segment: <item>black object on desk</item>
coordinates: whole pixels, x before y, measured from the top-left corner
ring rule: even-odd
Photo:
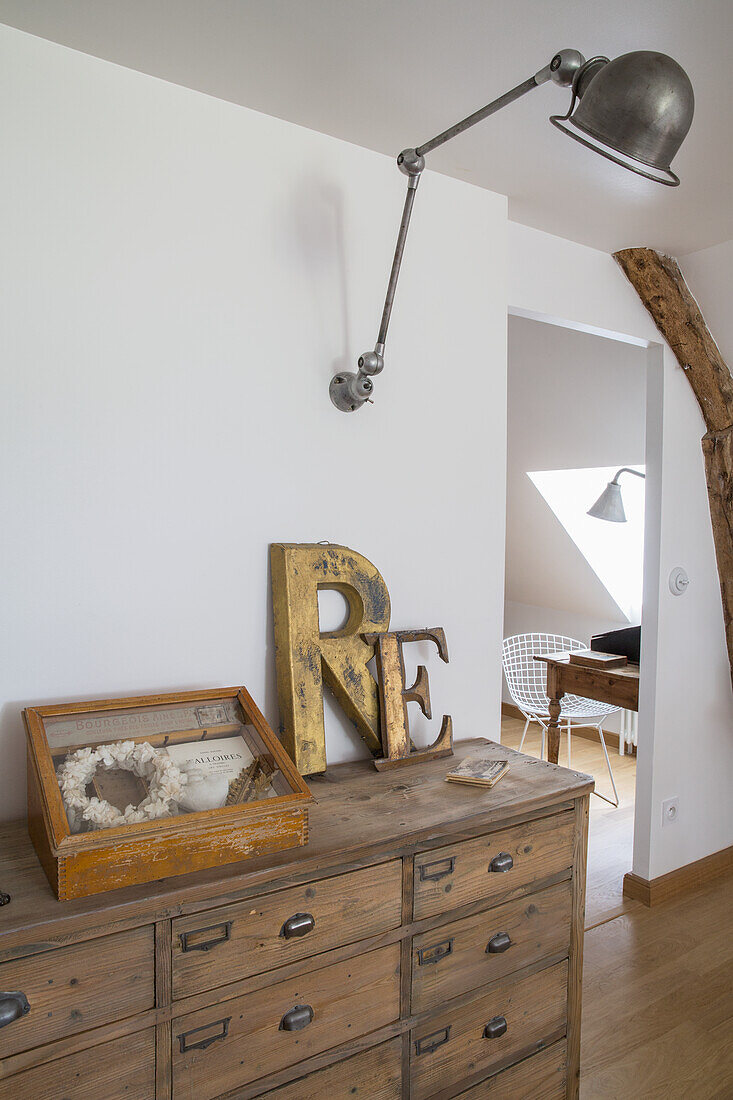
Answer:
[[[641,626],[620,629],[593,636],[591,640],[590,650],[606,653],[625,656],[629,662],[638,665],[640,661]]]

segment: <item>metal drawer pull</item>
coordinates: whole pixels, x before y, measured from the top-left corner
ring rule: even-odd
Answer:
[[[499,852],[490,862],[488,868],[489,872],[509,872],[513,867],[513,858],[508,852]]]
[[[419,865],[419,881],[436,881],[453,873],[455,868],[455,857],[450,857]]]
[[[204,1050],[217,1041],[225,1039],[228,1034],[231,1017],[227,1017],[213,1024],[209,1024],[178,1035],[179,1044],[181,1054],[193,1050]],[[220,1030],[211,1035],[194,1042],[186,1042],[189,1038],[202,1032],[209,1031],[213,1027],[218,1027]]]
[[[278,1030],[291,1031],[298,1031],[303,1029],[311,1023],[315,1014],[313,1008],[309,1005],[297,1005],[282,1017]]]
[[[483,1038],[497,1038],[505,1034],[507,1030],[507,1022],[505,1017],[498,1016],[491,1019],[485,1026],[483,1034]]]
[[[451,1024],[441,1030],[426,1036],[419,1038],[415,1041],[415,1052],[418,1056],[425,1053],[432,1053],[441,1046],[448,1042],[450,1037]]]
[[[313,930],[315,926],[315,920],[312,914],[308,913],[296,913],[285,921],[280,932],[280,936],[287,939],[304,936]]]
[[[507,950],[513,944],[507,932],[501,932],[494,935],[489,941],[486,948],[486,953],[502,953]]]
[[[25,995],[21,992],[0,992],[0,1028],[5,1026],[26,1015],[30,1012],[30,1005]]]
[[[436,963],[452,954],[454,940],[451,938],[428,947],[418,949],[418,965],[421,966]]]
[[[207,951],[216,946],[230,940],[233,921],[227,921],[181,933],[179,935],[182,951]],[[200,942],[190,942],[190,938],[216,929],[221,929],[222,933]]]

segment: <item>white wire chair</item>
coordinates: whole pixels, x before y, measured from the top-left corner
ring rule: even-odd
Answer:
[[[542,736],[540,757],[544,757],[547,730],[550,719],[548,697],[546,693],[546,665],[534,660],[535,655],[566,652],[587,648],[586,644],[570,637],[544,633],[528,633],[509,637],[503,640],[503,668],[511,697],[526,721],[519,748],[521,752],[530,722],[536,722],[541,726]],[[581,727],[595,728],[598,732],[606,761],[615,801],[607,798],[596,791],[599,797],[617,807],[619,800],[606,745],[602,723],[608,716],[622,708],[567,693],[561,699],[560,725],[567,729],[568,766],[571,767],[571,729]]]

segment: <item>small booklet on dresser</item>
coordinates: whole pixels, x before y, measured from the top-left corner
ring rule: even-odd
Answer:
[[[496,760],[489,756],[483,755],[470,757],[465,759],[446,775],[446,781],[462,783],[489,788],[493,787],[502,777],[508,769],[508,760]]]

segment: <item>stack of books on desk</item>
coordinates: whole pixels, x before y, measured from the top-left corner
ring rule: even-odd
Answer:
[[[598,652],[590,649],[582,649],[569,652],[569,663],[581,666],[596,669],[613,669],[625,666],[628,662],[626,656]]]

